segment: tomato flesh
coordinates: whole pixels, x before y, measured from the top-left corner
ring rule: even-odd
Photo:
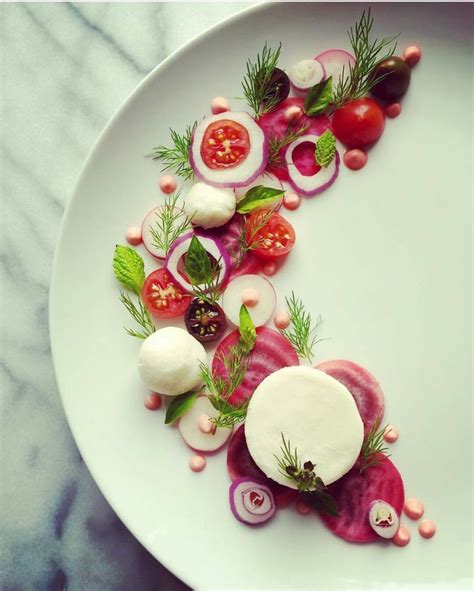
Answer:
[[[206,166],[212,169],[231,168],[239,164],[245,160],[250,150],[250,139],[247,129],[242,125],[232,120],[219,120],[210,124],[205,131],[200,150],[201,156]]]
[[[246,238],[251,247],[252,252],[258,257],[266,259],[273,259],[287,254],[293,248],[295,241],[295,233],[293,228],[290,223],[277,213],[274,212],[262,228],[262,224],[266,211],[259,211],[252,214],[248,219],[246,223]]]
[[[368,98],[363,98],[352,101],[345,104],[334,112],[332,121],[333,131],[337,139],[346,145],[351,148],[360,148],[371,144],[378,140],[382,134],[385,124],[384,113],[381,107],[375,100]]]
[[[176,283],[165,269],[161,268],[152,272],[145,280],[142,290],[142,298],[147,308],[152,315],[158,318],[171,318],[179,316],[183,314],[189,306],[191,302],[191,296],[183,291],[180,286]]]

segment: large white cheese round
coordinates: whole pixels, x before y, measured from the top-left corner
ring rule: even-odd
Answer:
[[[295,447],[302,464],[306,461],[312,461],[316,466],[316,472],[327,486],[342,477],[354,464],[359,454],[363,440],[363,424],[352,395],[341,383],[321,371],[306,366],[284,367],[265,378],[256,389],[250,401],[245,426],[245,434],[249,451],[255,462],[268,477],[281,484],[294,488],[298,488],[295,483],[280,473],[275,455],[281,458],[282,433],[294,451]]]
[[[138,368],[140,375],[145,384],[153,391],[170,396],[175,396],[193,390],[202,385],[200,369],[200,362],[207,363],[207,356],[204,347],[186,331],[177,327],[167,327],[156,331],[144,341],[139,351]]]

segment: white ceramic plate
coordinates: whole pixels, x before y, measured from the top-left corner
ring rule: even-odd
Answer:
[[[469,334],[470,278],[469,253],[471,142],[470,97],[470,5],[377,4],[373,10],[380,35],[401,32],[400,48],[416,41],[423,49],[423,61],[415,68],[400,118],[389,122],[365,169],[355,174],[343,168],[336,184],[321,197],[305,201],[299,211],[287,214],[297,230],[298,242],[287,267],[274,280],[280,299],[293,288],[315,314],[322,313],[326,340],[319,346],[319,359],[350,358],[372,369],[385,388],[388,420],[400,428],[401,438],[393,448],[393,458],[405,478],[407,494],[420,497],[426,503],[426,516],[438,523],[438,535],[430,541],[420,539],[412,523],[412,544],[406,548],[351,545],[333,536],[314,518],[302,518],[292,511],[282,511],[268,527],[255,530],[241,525],[232,517],[227,500],[228,481],[224,453],[210,458],[206,472],[193,475],[187,465],[190,453],[176,431],[162,424],[163,415],[143,409],[144,388],[135,372],[138,342],[124,334],[121,327],[128,321],[119,301],[111,264],[114,245],[123,241],[124,230],[162,199],[157,191],[158,165],[143,157],[153,146],[168,140],[168,126],[179,129],[207,113],[213,95],[238,96],[246,58],[255,55],[265,40],[273,44],[283,41],[283,67],[328,48],[348,46],[345,31],[361,15],[361,4],[274,4],[246,12],[209,31],[160,65],[134,92],[107,127],[85,165],[63,224],[51,286],[51,334],[55,366],[67,417],[81,452],[100,488],[126,525],[154,556],[195,589],[217,589],[396,588],[438,584],[441,589],[469,586],[471,509],[470,410],[470,338]]]

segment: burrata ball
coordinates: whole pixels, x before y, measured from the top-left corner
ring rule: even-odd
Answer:
[[[196,389],[202,385],[200,363],[207,363],[207,356],[204,347],[186,331],[177,327],[167,327],[156,331],[145,340],[140,348],[138,360],[138,369],[141,378],[148,388],[158,393],[170,396],[175,396]]]
[[[194,184],[185,198],[184,205],[184,210],[186,214],[192,218],[192,223],[207,229],[221,226],[228,222],[234,214],[236,209],[236,198],[234,192],[230,189],[213,187],[201,182]]]

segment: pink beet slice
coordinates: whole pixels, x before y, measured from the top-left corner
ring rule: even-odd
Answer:
[[[366,435],[376,420],[383,418],[384,404],[384,394],[379,384],[376,379],[366,368],[351,361],[345,360],[331,360],[320,363],[314,367],[324,372],[341,382],[353,395],[364,425],[364,434]]]
[[[287,109],[292,106],[297,106],[303,109],[304,99],[299,97],[293,97],[283,101],[276,110],[260,116],[258,123],[268,137],[282,137],[286,132],[289,124],[285,121],[284,114]],[[329,118],[325,115],[314,117],[308,117],[304,114],[300,121],[291,126],[296,130],[305,125],[308,125],[305,134],[313,134],[320,135],[327,129],[331,127]],[[267,170],[276,176],[281,180],[288,181],[288,174],[284,157],[287,147],[280,150],[280,156],[282,160],[282,167],[268,167]]]
[[[259,482],[270,488],[275,498],[275,503],[278,508],[286,508],[294,502],[298,495],[297,491],[283,486],[268,478],[255,463],[248,450],[245,437],[244,424],[234,432],[228,446],[227,455],[227,467],[229,475],[232,481],[245,477]]]
[[[368,468],[360,475],[358,463],[343,477],[328,487],[327,492],[333,496],[338,506],[339,516],[335,517],[321,514],[320,516],[324,524],[338,536],[348,541],[362,543],[380,540],[379,536],[371,527],[369,521],[370,504],[375,500],[382,500],[391,505],[400,517],[404,503],[404,489],[402,477],[393,463],[388,458],[384,457],[379,464]]]
[[[251,353],[248,367],[244,378],[242,382],[229,398],[230,404],[239,405],[252,395],[257,386],[270,374],[284,367],[299,365],[298,356],[288,340],[279,333],[266,327],[260,327],[256,329],[257,335],[255,345]],[[239,331],[237,330],[227,335],[220,343],[217,348],[213,359],[212,368],[213,374],[218,377],[227,377],[227,372],[220,358],[226,355],[230,347],[236,346],[239,338]]]

